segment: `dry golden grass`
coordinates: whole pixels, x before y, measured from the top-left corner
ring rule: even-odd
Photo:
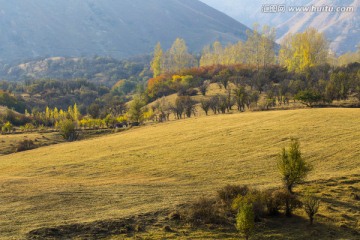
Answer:
[[[288,145],[290,137],[297,137],[301,140],[304,157],[314,165],[314,170],[309,178],[310,182],[321,179],[339,178],[360,173],[360,111],[356,109],[307,109],[299,110],[262,112],[210,116],[176,121],[133,129],[125,132],[80,142],[59,144],[30,151],[0,157],[0,214],[0,234],[3,239],[10,238],[19,239],[32,229],[74,223],[116,218],[147,212],[171,208],[205,194],[211,194],[219,188],[229,183],[248,184],[260,187],[279,186],[280,182],[275,165],[277,155],[281,148]]]
[[[50,132],[46,133],[30,132],[32,133],[21,133],[4,135],[0,135],[0,156],[16,152],[17,147],[20,142],[26,140],[31,140],[35,143],[34,144],[40,147],[41,146],[45,146],[58,143],[63,141],[61,136],[57,133]]]

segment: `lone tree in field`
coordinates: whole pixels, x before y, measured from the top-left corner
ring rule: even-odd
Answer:
[[[246,240],[248,240],[254,229],[255,225],[255,218],[254,214],[253,205],[248,203],[245,203],[240,205],[239,211],[236,217],[236,226],[237,230],[243,234]]]
[[[313,194],[309,193],[307,193],[304,197],[302,202],[304,207],[304,209],[309,218],[310,224],[311,225],[313,224],[314,218],[318,211],[320,203],[320,200],[316,198]]]
[[[277,165],[283,181],[285,187],[291,195],[293,192],[292,190],[295,185],[302,183],[308,174],[312,170],[312,166],[308,163],[302,158],[300,148],[300,142],[296,139],[291,139],[290,149],[283,148],[278,161]]]

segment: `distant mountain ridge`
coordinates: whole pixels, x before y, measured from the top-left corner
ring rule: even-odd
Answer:
[[[99,1],[93,0],[33,0],[29,1],[19,0],[0,0],[0,61],[9,61],[27,58],[60,56],[75,57],[100,55],[111,56],[119,58],[142,54],[151,53],[156,42],[160,41],[164,48],[168,48],[178,36],[185,39],[191,51],[200,51],[204,45],[219,39],[222,43],[234,42],[247,39],[245,32],[248,28],[235,20],[197,0],[103,0]]]
[[[219,0],[200,0],[229,15],[239,21],[249,26],[256,22],[263,25],[266,24],[277,28],[278,43],[289,32],[295,33],[304,31],[306,28],[313,27],[324,33],[329,41],[331,49],[338,54],[342,54],[349,51],[356,51],[356,45],[358,45],[360,40],[360,0],[273,0],[271,1],[267,0],[249,1],[227,0],[217,1]],[[352,6],[355,10],[351,12],[310,12],[290,12],[288,8],[296,6],[335,6]],[[287,6],[285,12],[273,13],[262,13],[262,5],[282,4]]]
[[[307,5],[317,7],[326,6],[341,7],[339,6],[348,7],[353,7],[353,11],[341,12],[301,12],[297,13],[290,19],[284,23],[278,26],[278,32],[279,42],[287,34],[291,32],[294,33],[304,31],[306,28],[313,27],[324,33],[330,43],[330,47],[335,53],[342,54],[351,51],[356,51],[357,46],[360,42],[360,0],[314,0]]]

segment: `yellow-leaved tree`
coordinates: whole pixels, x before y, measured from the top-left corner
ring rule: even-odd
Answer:
[[[160,42],[159,41],[155,47],[154,51],[154,55],[153,59],[151,63],[151,69],[153,72],[153,76],[154,78],[158,76],[162,73],[161,65],[163,56],[163,50],[162,50]]]
[[[313,28],[310,28],[305,31],[306,32],[294,34],[289,33],[289,34],[285,36],[281,44],[281,49],[279,53],[279,61],[282,65],[287,67],[289,71],[301,72],[308,68],[326,63],[329,53],[329,45],[324,35]]]

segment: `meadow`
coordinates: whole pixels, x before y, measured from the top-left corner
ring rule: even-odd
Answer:
[[[72,143],[62,143],[24,152],[0,156],[0,239],[21,239],[26,237],[28,232],[35,229],[77,224],[90,224],[96,221],[107,221],[156,212],[168,212],[199,197],[212,195],[220,188],[228,184],[245,184],[259,188],[274,187],[281,186],[281,180],[276,168],[276,161],[281,148],[288,146],[290,137],[299,138],[303,155],[314,167],[314,171],[309,175],[307,184],[318,188],[318,195],[325,199],[321,208],[318,226],[310,231],[314,239],[327,239],[332,236],[351,239],[359,232],[360,205],[358,200],[350,198],[352,192],[358,193],[360,188],[360,111],[356,109],[334,109],[328,108],[257,112],[251,112],[200,117],[144,126],[123,132]],[[235,239],[238,235],[232,231],[228,234],[208,229],[180,230],[175,233],[166,234],[161,230],[161,216],[160,223],[151,227],[139,237],[146,239],[169,238],[202,239],[210,238]],[[284,230],[283,218],[258,229],[258,238],[266,236],[276,239],[300,239],[307,231],[305,215],[300,210],[297,214],[300,221],[291,220],[290,227],[294,229],[292,233]],[[123,239],[125,236],[112,236],[108,239]],[[335,233],[327,230],[332,228]]]

